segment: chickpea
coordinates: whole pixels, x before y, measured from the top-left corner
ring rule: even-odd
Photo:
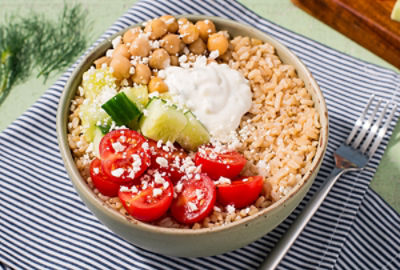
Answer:
[[[216,32],[216,30],[215,26],[213,22],[209,20],[205,20],[201,21],[197,21],[195,25],[199,31],[199,37],[205,41],[207,41],[207,40],[209,36],[210,35]]]
[[[177,22],[178,22],[178,26],[184,25],[185,24],[189,22],[188,19],[184,18],[179,18]]]
[[[125,78],[129,78],[130,74],[129,72],[131,65],[130,61],[126,58],[120,55],[115,56],[117,57],[112,57],[111,61],[110,66],[113,70],[113,74],[117,79],[121,80]]]
[[[178,23],[174,16],[168,15],[165,15],[160,17],[160,19],[164,21],[166,23],[168,32],[172,33],[176,33],[178,29]]]
[[[156,69],[162,69],[168,67],[170,64],[170,59],[169,55],[165,49],[161,48],[159,49],[157,49],[150,55],[149,62],[150,67]]]
[[[124,44],[119,44],[114,50],[112,54],[112,57],[117,57],[115,56],[120,55],[124,57],[129,59],[130,55],[128,47]]]
[[[200,55],[204,53],[207,47],[204,41],[200,38],[196,40],[196,41],[189,45],[189,49],[192,53]]]
[[[174,54],[178,53],[181,49],[181,46],[182,42],[178,35],[174,34],[166,34],[162,39],[162,47],[170,54]]]
[[[217,32],[219,33],[215,33],[209,36],[207,44],[208,49],[210,52],[213,51],[218,50],[220,56],[224,54],[227,50],[229,46],[229,42],[228,39],[223,32]]]
[[[184,43],[187,44],[193,43],[195,41],[199,38],[199,31],[196,26],[189,22],[185,24],[179,26],[179,32],[181,36]]]
[[[173,66],[177,66],[179,65],[179,61],[178,56],[174,55],[171,55],[170,58],[171,60],[170,64]]]
[[[146,65],[138,63],[135,68],[135,72],[132,77],[133,82],[137,83],[138,84],[148,84],[151,76],[151,72],[150,68]]]
[[[146,36],[141,36],[137,38],[131,43],[131,45],[129,51],[133,56],[147,57],[149,55],[151,48],[150,44]]]
[[[94,61],[94,63],[96,67],[96,69],[101,69],[103,65],[104,64],[108,66],[110,65],[111,59],[112,58],[104,56]]]
[[[125,44],[130,43],[132,43],[138,36],[141,32],[142,31],[140,27],[134,27],[136,28],[132,28],[126,31],[123,36],[122,39]]]
[[[155,19],[151,20],[153,21],[148,22],[144,29],[144,32],[149,33],[150,33],[149,39],[150,38],[151,40],[155,40],[167,33],[167,25],[164,21],[159,18]]]
[[[149,90],[150,93],[155,92],[163,93],[168,91],[168,87],[167,85],[161,78],[157,77],[152,77],[150,81],[148,86]]]

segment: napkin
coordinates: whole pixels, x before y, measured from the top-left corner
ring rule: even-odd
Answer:
[[[327,102],[330,121],[330,134],[328,148],[319,173],[309,193],[296,210],[277,228],[260,239],[240,249],[217,256],[197,258],[176,258],[153,253],[130,244],[113,233],[100,223],[85,206],[75,191],[69,179],[60,156],[56,135],[56,111],[60,96],[67,81],[77,63],[70,68],[34,105],[0,134],[0,260],[3,266],[18,269],[257,269],[272,248],[333,168],[333,152],[347,136],[371,94],[399,103],[400,77],[397,73],[359,60],[289,31],[262,18],[235,1],[194,1],[186,0],[158,1],[142,0],[126,12],[93,46],[114,33],[130,25],[164,14],[202,14],[224,17],[254,26],[277,39],[292,50],[308,66],[322,90]],[[278,269],[400,269],[400,216],[368,187],[378,165],[400,113],[398,109],[381,144],[364,171],[342,176],[313,218],[280,264]]]

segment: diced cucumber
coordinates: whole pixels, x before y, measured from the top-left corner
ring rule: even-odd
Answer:
[[[82,86],[85,97],[90,100],[94,100],[100,93],[105,87],[114,88],[116,87],[115,80],[116,80],[109,68],[104,69],[90,69],[83,74]]]
[[[149,103],[146,108],[144,113],[140,121],[140,128],[143,135],[154,140],[161,140],[165,142],[169,141],[173,143],[187,124],[187,120],[184,114],[180,111],[170,106],[163,100],[159,98],[153,98]]]
[[[142,111],[147,104],[149,99],[148,98],[148,89],[146,85],[138,85],[140,86],[132,87],[127,87],[123,89],[122,90],[130,100],[136,104],[141,111]]]
[[[198,147],[209,142],[210,138],[207,130],[199,120],[195,117],[191,111],[187,111],[185,115],[187,119],[187,123],[185,127],[181,132],[175,141],[180,144],[185,150],[190,151],[196,151]]]
[[[100,142],[101,140],[104,136],[105,135],[99,127],[97,127],[94,132],[93,147],[93,151],[94,155],[98,158],[100,158],[100,154],[99,149]]]
[[[137,125],[141,112],[135,103],[134,103],[128,98],[124,92],[120,92],[101,106],[111,117],[114,122],[119,126],[125,126],[129,127],[133,129],[137,127]]]
[[[94,138],[95,134],[96,127],[100,121],[101,125],[106,125],[111,123],[111,119],[109,115],[103,110],[102,110],[100,106],[94,103],[85,103],[81,105],[80,110],[80,117],[82,121],[83,133],[84,131],[85,138],[88,142],[92,142]]]

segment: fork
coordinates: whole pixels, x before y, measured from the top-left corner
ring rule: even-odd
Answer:
[[[350,171],[358,171],[363,169],[366,165],[368,161],[374,154],[382,140],[397,109],[397,105],[393,104],[392,109],[386,121],[383,121],[387,111],[391,102],[387,102],[380,113],[379,109],[383,101],[379,98],[375,106],[373,106],[375,95],[371,95],[362,113],[356,122],[346,141],[341,144],[334,154],[335,163],[335,167],[329,176],[327,180],[314,195],[300,213],[297,218],[275,246],[259,269],[275,269],[287,252],[319,207],[339,177],[343,174]],[[367,118],[368,112],[371,108],[372,112]]]

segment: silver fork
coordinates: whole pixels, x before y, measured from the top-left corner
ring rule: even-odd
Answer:
[[[339,148],[334,152],[335,167],[328,178],[310,200],[284,235],[279,241],[259,269],[266,269],[271,270],[276,268],[289,249],[317,210],[339,177],[346,172],[362,170],[366,166],[368,159],[372,157],[380,144],[396,111],[397,105],[394,103],[388,118],[384,121],[385,116],[391,102],[387,102],[380,113],[379,109],[383,100],[378,100],[375,106],[372,104],[376,96],[372,95],[362,113],[356,122],[350,134],[345,142],[341,144]],[[372,112],[367,118],[368,112],[372,108]]]

